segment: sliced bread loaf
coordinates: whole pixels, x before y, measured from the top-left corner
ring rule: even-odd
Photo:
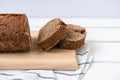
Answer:
[[[30,51],[31,49],[31,39],[29,27],[27,16],[24,14],[0,14],[0,52],[9,52],[24,51]]]
[[[85,28],[75,25],[69,24],[67,24],[66,29],[66,37],[62,40],[61,40],[59,44],[58,44],[60,48],[67,49],[76,49],[81,47],[84,43],[84,41],[86,36],[86,32]]]
[[[61,40],[65,37],[66,33],[66,29],[65,28],[66,24],[61,20],[58,18],[56,18],[49,21],[49,22],[40,29],[38,37],[38,43],[42,49],[46,51],[53,47],[54,46]]]

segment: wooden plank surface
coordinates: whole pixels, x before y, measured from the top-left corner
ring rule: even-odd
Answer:
[[[78,69],[78,66],[76,56],[76,52],[75,50],[71,50],[57,49],[53,49],[47,52],[42,51],[37,45],[36,40],[37,40],[37,36],[38,32],[34,31],[31,32],[32,36],[32,51],[28,52],[20,53],[22,52],[12,53],[0,53],[0,69],[46,69],[61,70],[74,70]]]

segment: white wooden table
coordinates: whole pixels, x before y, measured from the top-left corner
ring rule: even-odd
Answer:
[[[118,18],[63,18],[61,19],[67,23],[75,24],[80,25],[86,27],[88,35],[87,33],[86,45],[87,44],[91,45],[90,46],[90,55],[91,53],[94,57],[94,60],[92,65],[90,69],[88,71],[84,78],[84,80],[120,80],[120,35],[120,19]],[[29,18],[30,24],[31,25],[35,27],[31,27],[31,30],[37,30],[52,18]]]

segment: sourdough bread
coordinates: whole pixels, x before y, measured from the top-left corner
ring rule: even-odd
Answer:
[[[27,16],[24,14],[0,14],[0,52],[8,52],[23,51],[30,51],[31,47],[30,32],[28,23]]]
[[[62,40],[61,40],[59,44],[58,44],[60,48],[67,49],[76,49],[81,47],[84,43],[84,41],[86,36],[86,32],[85,28],[75,25],[69,24],[67,24],[66,29],[66,37]]]
[[[38,37],[38,44],[43,50],[47,51],[54,46],[61,40],[65,37],[66,33],[66,29],[65,28],[66,24],[61,20],[58,18],[53,19],[51,20],[40,29]]]

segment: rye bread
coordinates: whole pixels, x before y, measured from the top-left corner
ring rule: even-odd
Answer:
[[[85,28],[81,27],[77,25],[67,24],[66,29],[66,37],[62,40],[61,40],[59,44],[58,44],[60,48],[67,49],[76,49],[81,47],[84,43],[86,35],[86,31]]]
[[[0,14],[0,52],[9,52],[24,51],[30,51],[31,49],[31,42],[30,38],[31,40],[29,26],[27,16],[24,14]]]
[[[38,37],[38,44],[43,50],[47,51],[54,46],[61,40],[64,39],[65,35],[66,35],[66,31],[65,27],[66,25],[61,19],[57,18],[51,20],[40,29]]]

